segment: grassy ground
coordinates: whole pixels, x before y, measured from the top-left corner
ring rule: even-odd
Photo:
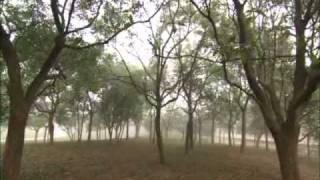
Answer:
[[[171,143],[165,145],[167,163],[164,167],[158,163],[157,151],[155,146],[142,140],[137,141],[133,141],[111,144],[106,142],[78,143],[59,142],[51,146],[43,144],[27,144],[24,151],[22,179],[27,180],[132,180],[235,180],[280,180],[278,163],[274,152],[267,152],[251,148],[241,155],[239,151],[238,147],[230,147],[219,145],[212,146],[208,145],[197,147],[193,153],[186,155],[183,152],[183,146]],[[308,161],[305,159],[300,159],[301,167],[302,180],[316,180],[318,176],[317,171],[318,169],[316,161]]]

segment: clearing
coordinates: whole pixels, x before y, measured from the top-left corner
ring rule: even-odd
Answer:
[[[230,147],[223,145],[207,145],[197,146],[191,154],[185,155],[183,145],[171,143],[165,145],[165,152],[167,163],[165,166],[159,164],[156,146],[144,140],[131,140],[127,142],[111,143],[104,141],[84,142],[80,143],[70,142],[58,142],[53,145],[43,144],[26,144],[24,152],[22,170],[23,180],[280,180],[280,174],[279,167],[275,152],[268,152],[252,148],[247,148],[245,154],[240,154],[238,147]],[[300,167],[302,176],[302,180],[314,180],[318,179],[318,166],[316,160],[308,160],[305,158],[300,158]]]

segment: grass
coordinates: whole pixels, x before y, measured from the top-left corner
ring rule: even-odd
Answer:
[[[155,146],[143,140],[130,140],[132,141],[111,144],[103,141],[87,142],[80,143],[60,142],[53,145],[43,144],[26,144],[24,152],[22,169],[22,175],[24,180],[280,180],[280,172],[276,156],[274,152],[267,152],[249,147],[244,154],[240,154],[238,147],[231,147],[219,145],[205,145],[198,147],[189,155],[185,155],[183,149],[182,145],[171,143],[165,145],[166,165],[159,165],[157,150]],[[318,169],[316,161],[308,161],[302,157],[300,167],[303,180],[316,180],[318,176],[317,171]]]

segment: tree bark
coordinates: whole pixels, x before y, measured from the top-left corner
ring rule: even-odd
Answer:
[[[310,145],[310,140],[311,138],[309,134],[307,136],[307,156],[309,160],[311,156]]]
[[[161,117],[161,105],[158,105],[158,107],[156,107],[156,111],[155,124],[156,140],[159,154],[159,159],[161,164],[164,164],[165,163],[165,159],[163,149],[163,143],[162,139],[160,123]]]
[[[256,148],[259,148],[260,144],[261,136],[262,138],[262,133],[260,133],[257,135],[256,142]]]
[[[265,145],[266,151],[269,151],[269,142],[268,133],[269,135],[267,127],[265,127]]]
[[[211,127],[211,144],[214,144],[215,142],[215,120],[213,117]]]
[[[202,122],[201,118],[198,118],[198,124],[199,122],[198,127],[198,135],[199,137],[198,136],[199,141],[199,145],[202,145]]]
[[[192,112],[188,112],[188,120],[186,129],[185,144],[185,151],[186,155],[190,150],[192,150],[194,145],[194,141],[193,134],[194,134],[193,129],[193,114]]]
[[[282,132],[277,134],[273,134],[275,141],[276,146],[277,148],[277,152],[279,160],[282,177],[283,180],[300,180],[300,176],[299,172],[297,152],[298,152],[298,142],[299,130],[291,128],[284,128]]]
[[[129,118],[126,122],[126,140],[130,139],[129,138]]]
[[[53,121],[54,119],[54,115],[53,113],[49,113],[48,126],[49,137],[50,141],[49,139],[50,144],[53,144],[54,142],[54,125]]]
[[[10,116],[9,120],[7,136],[6,141],[4,152],[4,156],[3,163],[4,163],[3,170],[5,180],[19,180],[20,178],[20,172],[21,160],[23,151],[24,143],[24,136],[26,123],[28,116],[28,111],[21,109],[18,108],[20,107],[11,107],[10,112]]]
[[[90,141],[91,141],[92,128],[93,120],[93,113],[91,109],[89,112],[89,117],[88,132],[88,136],[87,140]]]
[[[38,140],[38,134],[40,129],[36,129],[35,131],[35,135],[34,140],[36,144]]]
[[[43,142],[46,143],[47,137],[47,126],[45,126],[44,135],[44,137]]]
[[[228,126],[228,145],[231,146],[232,146],[232,129],[230,124],[232,123],[229,121]]]
[[[242,119],[241,130],[241,141],[240,152],[243,153],[246,146],[246,110],[242,110],[242,117],[241,121]]]
[[[140,132],[140,126],[141,128],[140,124],[141,126],[140,122],[141,121],[135,123],[135,138],[139,138]]]

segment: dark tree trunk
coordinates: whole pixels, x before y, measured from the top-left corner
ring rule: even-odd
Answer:
[[[93,120],[93,113],[91,109],[89,112],[89,117],[88,132],[88,136],[87,140],[90,141],[91,141],[92,128]]]
[[[112,138],[113,134],[112,130],[113,132],[112,128],[108,128],[109,137],[109,141],[112,142],[112,141],[113,136]]]
[[[282,132],[277,134],[273,134],[276,146],[279,161],[280,165],[280,168],[283,180],[300,180],[300,177],[298,163],[298,159],[297,155],[298,149],[298,143],[299,131],[298,129],[290,128],[283,128]]]
[[[199,141],[199,145],[202,145],[202,121],[199,117],[198,120],[198,134],[199,138],[198,136]]]
[[[129,138],[129,118],[126,122],[126,140],[130,139]]]
[[[161,132],[161,126],[160,122],[161,118],[161,105],[157,105],[159,106],[156,109],[155,126],[156,138],[157,144],[159,155],[160,163],[163,164],[165,163],[165,159],[163,149],[163,144]]]
[[[229,114],[228,127],[228,145],[231,146],[232,146],[232,126],[233,114],[231,110],[230,110]]]
[[[228,125],[228,145],[231,146],[232,146],[232,131],[231,126]]]
[[[3,167],[3,171],[5,180],[19,180],[20,178],[20,172],[21,160],[23,151],[24,143],[24,136],[26,123],[28,116],[28,112],[29,111],[21,109],[24,107],[14,107],[16,108],[11,107],[10,112],[10,116],[9,120],[8,129],[3,159],[4,166]]]
[[[240,152],[243,153],[246,146],[246,110],[243,110],[242,113],[242,117],[241,121],[242,119],[241,130],[241,141]]]
[[[53,144],[54,142],[54,122],[53,124],[54,117],[54,113],[49,113],[48,129],[49,135],[49,140],[50,144]]]
[[[188,152],[193,149],[194,143],[194,139],[193,134],[194,136],[193,127],[193,114],[192,112],[188,112],[188,120],[186,129],[185,144],[185,153],[189,153]]]
[[[182,140],[185,140],[185,130],[183,130],[182,133]]]

